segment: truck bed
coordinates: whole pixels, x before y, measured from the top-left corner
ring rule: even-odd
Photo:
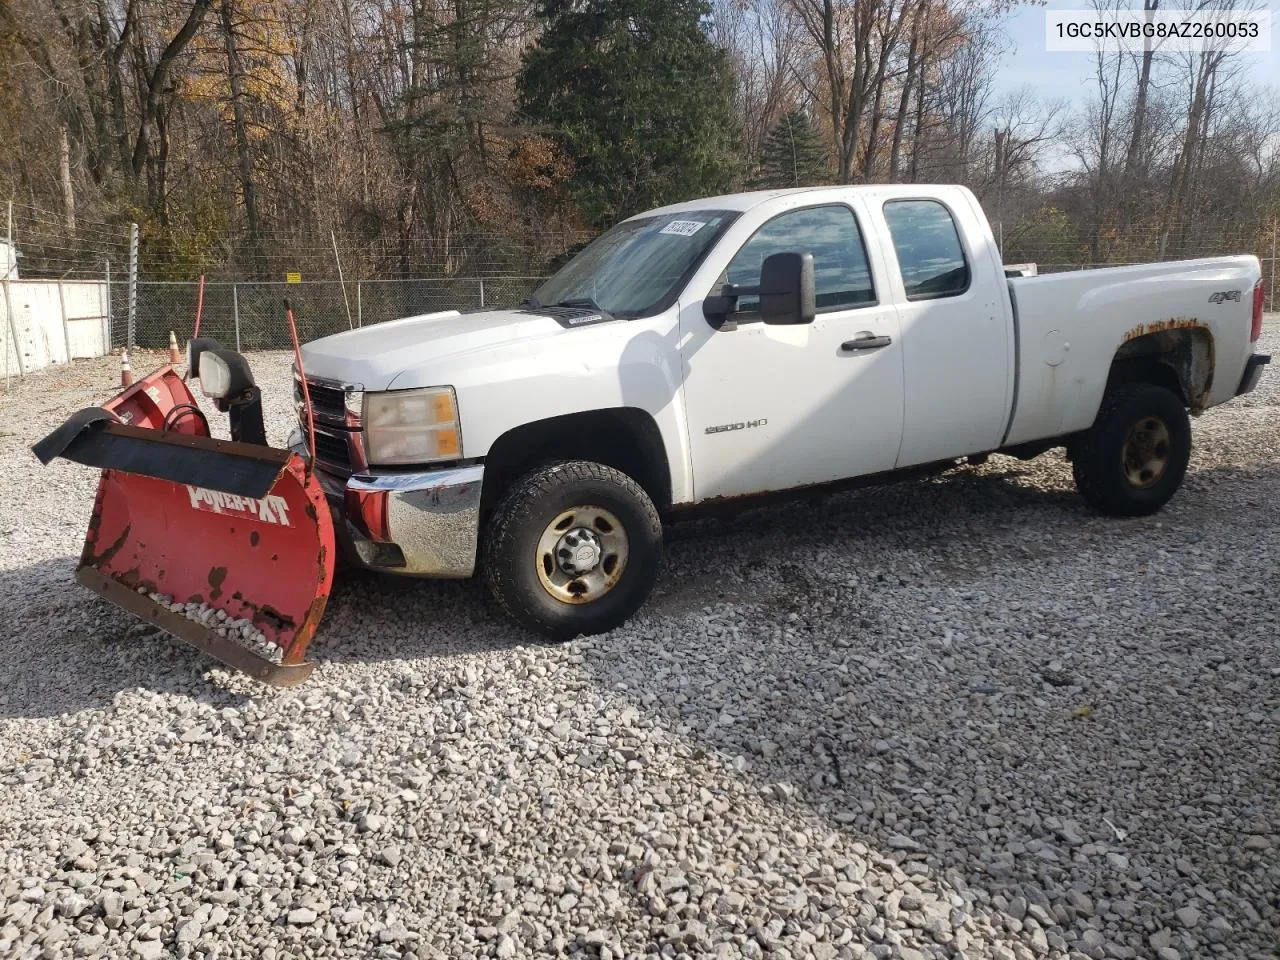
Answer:
[[[1122,345],[1144,335],[1172,329],[1200,330],[1207,339],[1213,372],[1205,395],[1192,404],[1194,412],[1232,398],[1252,347],[1249,339],[1253,288],[1261,267],[1253,256],[1236,256],[1132,266],[1100,268],[1008,280],[1017,344],[1015,396],[1005,446],[1072,433],[1090,426],[1098,410],[1114,355]]]

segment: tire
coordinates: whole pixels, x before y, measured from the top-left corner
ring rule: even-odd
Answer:
[[[1168,389],[1148,383],[1126,383],[1108,390],[1093,426],[1078,438],[1073,448],[1073,472],[1077,488],[1088,504],[1106,516],[1146,516],[1159,510],[1177,491],[1186,473],[1191,449],[1190,420],[1180,398]]]
[[[645,602],[655,582],[662,552],[662,531],[659,516],[649,496],[631,477],[600,463],[578,460],[553,464],[533,470],[516,481],[500,502],[487,526],[483,547],[486,580],[497,603],[513,620],[555,642],[604,632],[624,623]],[[581,562],[584,573],[564,565]],[[593,556],[600,562],[586,571]]]

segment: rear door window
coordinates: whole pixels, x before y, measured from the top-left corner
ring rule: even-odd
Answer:
[[[932,200],[900,200],[885,202],[884,214],[895,248],[908,300],[922,300],[954,296],[964,293],[969,287],[970,271],[952,214],[943,204]]]
[[[814,257],[816,306],[819,313],[875,304],[876,298],[861,234],[852,211],[843,204],[801,209],[781,214],[763,225],[740,249],[726,269],[727,282],[737,286],[755,286],[759,284],[762,262],[772,254],[784,252],[810,252]],[[754,313],[759,311],[759,298],[743,296],[739,300],[738,313]]]

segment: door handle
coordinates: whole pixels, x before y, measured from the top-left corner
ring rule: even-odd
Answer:
[[[891,345],[892,340],[891,336],[876,336],[869,331],[862,331],[852,340],[842,343],[840,348],[841,352],[849,352],[878,349]]]

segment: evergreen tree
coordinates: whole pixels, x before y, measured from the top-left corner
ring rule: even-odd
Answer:
[[[599,227],[649,207],[724,191],[732,185],[736,166],[731,77],[724,52],[711,43],[701,26],[710,9],[705,0],[544,0],[539,10],[545,29],[536,45],[526,52],[518,82],[520,107],[524,115],[560,139],[575,168],[568,185],[587,222]]]
[[[762,146],[757,166],[749,182],[750,187],[758,189],[809,186],[830,182],[831,175],[827,146],[802,109],[792,108],[771,130]]]

